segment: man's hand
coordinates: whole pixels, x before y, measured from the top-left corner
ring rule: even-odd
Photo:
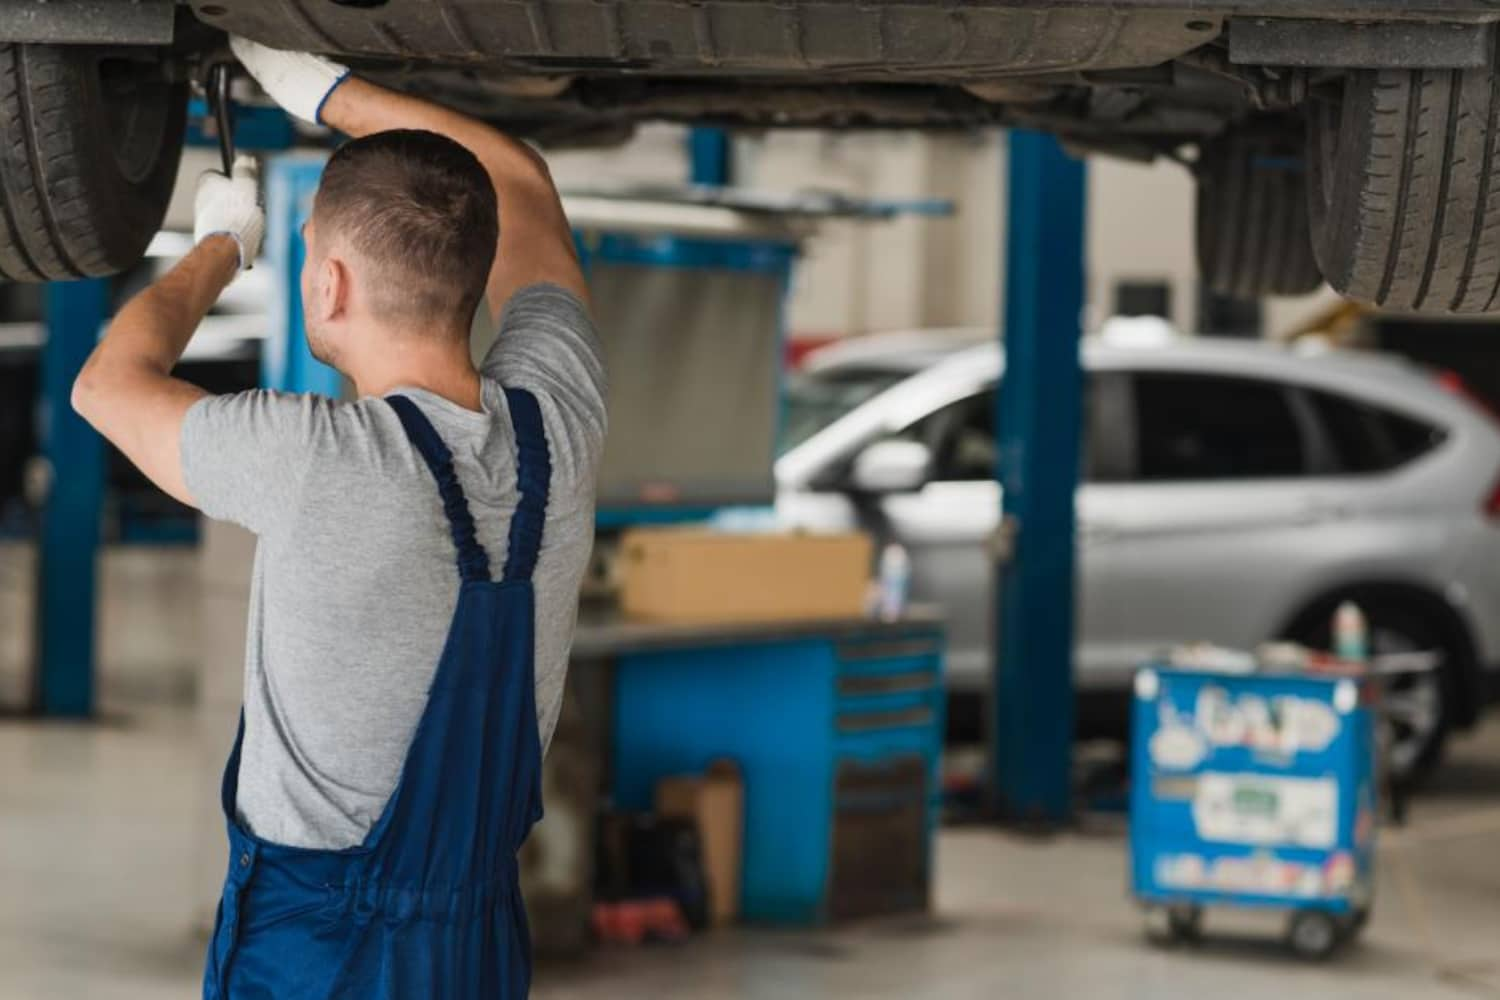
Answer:
[[[227,177],[220,171],[207,171],[200,176],[196,189],[194,233],[195,243],[201,243],[209,236],[223,234],[233,239],[239,250],[238,268],[249,269],[259,254],[265,230],[265,216],[258,199],[257,172],[254,160],[246,155],[235,159],[232,176]]]
[[[238,36],[230,36],[231,48],[242,64],[272,99],[293,116],[310,123],[322,124],[321,111],[329,95],[350,74],[348,67],[309,53],[276,50]]]

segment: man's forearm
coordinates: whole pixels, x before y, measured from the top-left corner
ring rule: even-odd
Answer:
[[[237,271],[239,249],[231,237],[220,235],[206,238],[164,276],[121,307],[80,375],[81,384],[100,369],[117,363],[166,374],[176,365],[197,327]]]
[[[237,270],[241,248],[231,236],[210,234],[167,274],[120,309],[74,383],[71,402],[76,410],[164,491],[187,504],[193,501],[184,479],[177,441],[186,411],[207,393],[170,375],[197,326]]]

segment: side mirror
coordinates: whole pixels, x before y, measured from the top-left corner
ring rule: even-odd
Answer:
[[[875,494],[913,492],[922,488],[931,475],[932,457],[931,449],[919,442],[900,440],[881,440],[868,446],[856,456],[851,468],[849,484],[854,491]]]

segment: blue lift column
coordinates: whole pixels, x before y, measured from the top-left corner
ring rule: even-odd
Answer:
[[[1051,135],[1027,131],[1009,132],[1005,306],[1002,336],[1006,360],[997,403],[999,477],[1004,495],[998,570],[998,636],[990,722],[992,804],[1002,818],[1056,824],[1070,817],[1074,716],[1075,495],[1079,471],[1083,380],[1079,356],[1084,300],[1086,174],[1082,163],[1065,155]]]
[[[688,140],[690,163],[690,179],[693,184],[723,186],[732,183],[732,148],[729,133],[723,129],[704,127],[690,129]]]
[[[314,358],[307,343],[302,311],[301,272],[306,250],[300,231],[309,215],[326,158],[315,154],[288,154],[270,159],[266,182],[267,240],[263,265],[272,268],[277,292],[271,334],[264,343],[262,358],[262,386],[288,392],[312,392],[339,399],[343,391],[343,378],[336,370]]]
[[[50,473],[37,556],[36,657],[31,708],[47,716],[87,717],[94,713],[94,647],[96,575],[104,485],[104,452],[102,438],[70,407],[71,384],[96,343],[108,311],[110,284],[104,279],[49,283],[45,293],[46,342],[41,357],[40,424],[43,454]]]

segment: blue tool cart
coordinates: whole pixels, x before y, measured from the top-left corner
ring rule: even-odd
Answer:
[[[741,916],[751,922],[805,925],[884,913],[925,910],[929,902],[933,838],[940,802],[940,761],[943,727],[942,626],[934,614],[917,612],[903,622],[845,621],[692,628],[626,624],[607,631],[579,629],[584,647],[608,647],[615,655],[613,790],[617,807],[647,811],[660,778],[704,771],[715,759],[730,758],[743,774],[745,797],[741,891]]]
[[[1262,672],[1234,674],[1151,666],[1137,673],[1132,713],[1131,863],[1134,894],[1145,906],[1164,912],[1171,937],[1186,940],[1199,935],[1204,907],[1221,905],[1281,909],[1289,913],[1287,942],[1298,954],[1313,958],[1326,957],[1361,931],[1371,909],[1378,790],[1376,680],[1368,676]]]

